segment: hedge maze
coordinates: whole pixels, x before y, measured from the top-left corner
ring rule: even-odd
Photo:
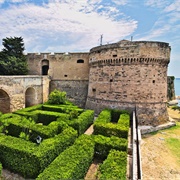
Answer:
[[[127,111],[113,110],[103,110],[94,122],[94,110],[84,110],[73,105],[53,105],[41,104],[20,110],[13,113],[4,114],[0,116],[0,175],[1,173],[2,167],[19,174],[26,178],[29,178],[41,180],[48,179],[52,180],[63,179],[84,179],[89,168],[94,158],[100,158],[104,161],[100,166],[98,174],[98,179],[126,179],[127,155],[127,148],[128,142],[127,140],[130,120],[130,116]],[[88,127],[94,123],[94,133],[91,135],[84,134]]]

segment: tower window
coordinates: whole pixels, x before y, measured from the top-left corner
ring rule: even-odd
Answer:
[[[117,57],[116,53],[115,55],[114,53],[113,57]]]
[[[155,81],[155,80],[153,80],[152,82],[154,85]]]
[[[76,63],[84,63],[84,60],[80,59],[76,61],[78,62]]]

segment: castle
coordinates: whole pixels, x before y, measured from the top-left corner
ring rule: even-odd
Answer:
[[[22,104],[26,107],[34,104],[41,103],[47,100],[49,92],[58,89],[62,91],[66,91],[68,98],[80,107],[94,109],[97,114],[104,108],[113,108],[126,109],[131,111],[136,109],[138,118],[139,124],[144,125],[151,125],[155,126],[168,121],[167,108],[166,109],[167,99],[167,69],[170,59],[170,53],[171,49],[168,43],[148,41],[131,41],[123,40],[116,43],[103,45],[92,48],[89,52],[67,53],[28,53],[27,56],[29,72],[29,76],[25,77],[15,77],[19,80],[13,81],[24,86],[24,90],[19,90],[19,94],[22,93],[21,100]],[[0,77],[1,86],[3,82],[4,81]],[[11,112],[16,109],[15,107],[10,109]],[[5,91],[8,95],[8,86]],[[2,96],[2,92],[0,90],[0,97]],[[18,108],[22,108],[21,104]],[[34,87],[38,85],[37,89]]]

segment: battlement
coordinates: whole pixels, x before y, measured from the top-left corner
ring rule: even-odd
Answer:
[[[128,64],[133,63],[148,64],[157,63],[168,64],[170,60],[170,51],[171,49],[168,43],[161,42],[145,41],[129,41],[123,40],[117,43],[99,46],[91,49],[90,52],[90,57],[89,59],[91,64],[95,65],[99,60],[99,64],[120,64]]]

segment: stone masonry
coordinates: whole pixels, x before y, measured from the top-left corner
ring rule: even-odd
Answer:
[[[133,42],[124,40],[114,44],[105,45],[93,48],[90,51],[90,65],[89,80],[88,95],[86,103],[86,108],[94,109],[98,114],[103,109],[107,107],[112,108],[129,109],[131,111],[136,108],[140,125],[157,125],[166,122],[168,118],[166,107],[167,99],[167,69],[170,58],[170,48],[168,43],[139,41]]]
[[[132,110],[136,109],[138,118],[139,124],[144,125],[151,125],[155,126],[168,121],[168,117],[166,108],[167,98],[167,69],[170,58],[170,53],[171,49],[168,43],[147,41],[131,41],[123,40],[116,43],[98,46],[91,49],[90,52],[64,53],[31,53],[27,54],[29,72],[29,76],[25,77],[18,76],[4,77],[0,77],[0,102],[3,98],[7,100],[5,104],[0,106],[0,112],[3,109],[7,112],[36,104],[45,102],[47,100],[49,93],[56,89],[67,92],[67,97],[80,107],[94,109],[97,115],[103,108],[114,108]]]

